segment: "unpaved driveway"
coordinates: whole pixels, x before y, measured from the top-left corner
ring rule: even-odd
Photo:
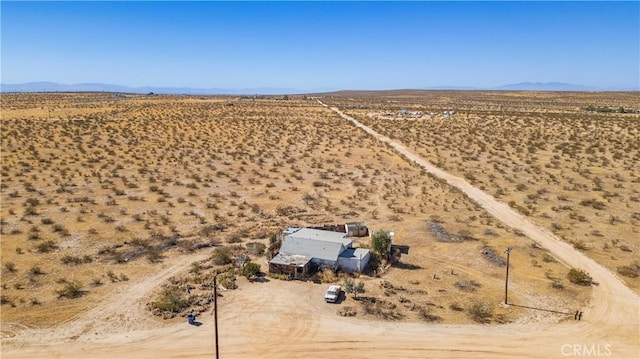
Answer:
[[[598,282],[582,321],[569,321],[558,324],[458,325],[433,325],[418,323],[376,321],[340,317],[335,314],[336,305],[325,304],[322,300],[324,287],[308,283],[271,281],[265,283],[241,284],[237,291],[225,292],[220,301],[220,353],[222,358],[286,358],[336,356],[359,358],[416,358],[439,357],[476,358],[546,358],[591,357],[640,358],[640,298],[606,269],[500,202],[461,179],[440,170],[397,143],[379,134],[336,109],[331,109],[365,131],[390,145],[407,158],[461,190],[505,224],[522,231],[567,265],[584,269]],[[183,319],[159,325],[156,321],[143,319],[147,314],[142,306],[142,297],[169,276],[185,269],[196,258],[182,257],[153,277],[131,285],[110,302],[52,332],[27,330],[3,344],[2,358],[213,358],[213,319],[208,314],[197,319],[204,324],[199,327],[187,325]],[[124,312],[129,320],[119,325]]]

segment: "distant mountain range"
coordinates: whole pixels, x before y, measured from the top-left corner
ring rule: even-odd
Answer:
[[[171,87],[153,87],[149,86],[141,87],[133,87],[118,85],[98,83],[62,84],[51,82],[29,82],[31,83],[10,84],[0,83],[0,92],[105,92],[128,93],[136,93],[145,94],[149,93],[160,94],[178,94],[201,95],[252,95],[256,94],[267,95],[292,94],[307,92],[302,90],[289,88],[272,88],[268,87],[235,89],[211,88]]]
[[[491,88],[465,87],[445,86],[427,88],[427,89],[456,90],[487,90],[510,91],[578,91],[576,92],[585,91],[606,91],[606,90],[580,85],[558,82],[520,82],[522,83],[509,84]]]
[[[517,91],[595,91],[599,90],[596,88],[573,84],[557,82],[524,82],[520,83],[505,85],[495,88],[496,90]]]
[[[328,89],[313,91],[289,88],[273,88],[269,87],[236,89],[212,88],[168,87],[131,87],[118,85],[98,83],[62,84],[51,82],[31,82],[16,84],[0,84],[0,92],[102,92],[135,93],[145,94],[149,93],[162,94],[214,95],[275,95],[313,93],[332,91]],[[452,86],[436,86],[421,88],[423,90],[487,90],[512,91],[636,91],[640,88],[620,89],[604,89],[566,83],[556,82],[521,82],[523,83],[510,84],[492,88],[487,88]]]

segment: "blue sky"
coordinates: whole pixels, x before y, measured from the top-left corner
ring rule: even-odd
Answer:
[[[252,2],[13,2],[1,1],[1,79],[3,83],[50,81],[68,84],[88,82],[98,82],[131,86],[180,86],[204,88],[242,88],[271,87],[305,89],[371,89],[420,88],[445,85],[456,86],[491,87],[518,82],[565,82],[607,89],[640,89],[640,2]]]

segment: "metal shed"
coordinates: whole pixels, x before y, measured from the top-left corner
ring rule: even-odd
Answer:
[[[363,223],[361,222],[349,222],[345,224],[345,230],[347,234],[347,236],[352,237],[364,237],[369,235],[369,230],[367,226]]]
[[[370,252],[368,249],[358,248],[350,248],[343,251],[338,258],[338,267],[342,270],[348,272],[363,272],[367,265],[369,261],[370,257]]]

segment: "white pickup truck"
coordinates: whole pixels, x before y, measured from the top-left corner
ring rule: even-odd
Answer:
[[[328,302],[335,303],[338,299],[340,295],[341,291],[341,286],[337,285],[331,285],[328,289],[326,293],[324,298],[326,302]]]

